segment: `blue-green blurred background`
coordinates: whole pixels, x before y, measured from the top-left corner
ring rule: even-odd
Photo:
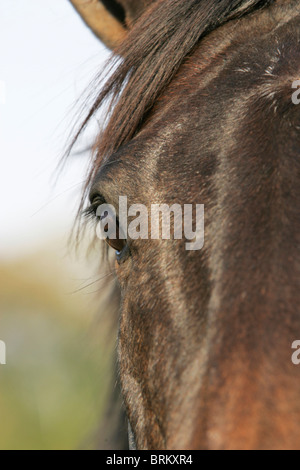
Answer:
[[[75,13],[67,0],[0,0],[0,176],[0,340],[5,341],[7,349],[7,365],[0,365],[0,449],[58,449],[91,448],[103,445],[105,438],[99,430],[106,412],[111,383],[112,357],[115,333],[109,324],[110,302],[105,298],[107,289],[101,279],[100,255],[97,250],[85,258],[87,241],[83,240],[82,245],[76,255],[67,244],[78,205],[88,157],[84,154],[72,158],[57,180],[56,167],[68,142],[72,123],[78,114],[76,102],[108,57],[108,52],[93,36]]]

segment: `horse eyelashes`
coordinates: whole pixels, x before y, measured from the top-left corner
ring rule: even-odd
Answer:
[[[120,236],[121,231],[118,219],[116,214],[112,213],[106,208],[100,215],[99,211],[99,207],[103,204],[103,199],[96,199],[89,207],[84,210],[82,214],[85,219],[96,221],[97,223],[97,233],[98,237],[106,242],[108,246],[115,250],[119,259],[121,256],[123,251],[127,244],[127,240],[121,237]],[[114,230],[111,230],[111,226],[115,228]]]
[[[97,212],[98,208],[103,204],[106,204],[106,202],[103,196],[102,196],[99,195],[94,198],[92,202],[87,208],[82,211],[82,216],[87,219],[89,220],[92,219],[99,219]]]
[[[92,204],[87,208],[82,211],[82,214],[83,218],[88,219],[86,220],[95,219],[97,217],[96,214],[97,208],[98,207]]]

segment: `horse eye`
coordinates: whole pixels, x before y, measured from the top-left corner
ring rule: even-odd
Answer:
[[[123,250],[126,246],[126,239],[120,237],[121,230],[120,229],[119,223],[114,213],[110,213],[109,211],[105,211],[100,217],[101,230],[104,235],[106,243],[117,252],[117,255],[120,256]]]
[[[117,255],[120,255],[125,247],[126,245],[126,240],[111,240],[108,238],[107,237],[106,242],[107,244],[117,252]]]

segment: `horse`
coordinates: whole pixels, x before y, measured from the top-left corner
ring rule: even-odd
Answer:
[[[70,0],[92,31],[112,50],[113,67],[91,110],[85,118],[73,142],[101,107],[109,102],[107,123],[97,137],[83,197],[89,199],[89,213],[99,221],[96,209],[102,202],[117,207],[119,196],[126,196],[129,205],[141,204],[150,210],[152,204],[204,205],[205,240],[201,250],[187,250],[185,238],[134,239],[119,236],[113,240],[107,235],[109,250],[115,252],[115,271],[121,293],[118,336],[118,363],[122,394],[130,429],[132,450],[207,450],[300,449],[300,369],[291,360],[293,343],[300,334],[300,109],[295,99],[300,83],[300,0],[95,0],[88,2]],[[175,227],[175,217],[171,217],[171,226]]]

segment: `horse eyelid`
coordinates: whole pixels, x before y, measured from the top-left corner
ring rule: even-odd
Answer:
[[[106,200],[105,199],[101,194],[97,193],[96,195],[90,197],[90,204],[87,208],[83,210],[82,215],[88,219],[92,218],[94,219],[98,218],[96,213],[99,206],[103,204],[107,204]]]

